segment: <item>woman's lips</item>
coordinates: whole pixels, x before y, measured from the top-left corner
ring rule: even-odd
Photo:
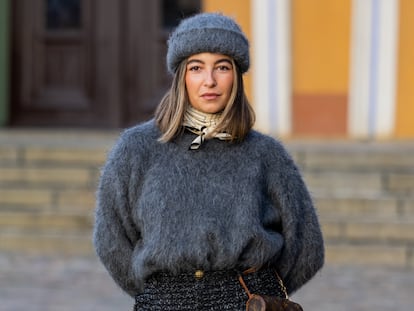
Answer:
[[[204,95],[203,93],[201,97],[205,99],[206,100],[213,100],[217,98],[218,96],[219,98],[219,94],[215,93],[205,93]]]

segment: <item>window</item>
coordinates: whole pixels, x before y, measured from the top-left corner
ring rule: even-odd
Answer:
[[[76,30],[81,28],[81,0],[46,0],[46,28],[49,30]]]
[[[184,18],[195,14],[201,11],[201,1],[191,0],[163,0],[162,2],[163,8],[162,6],[163,18],[163,28],[168,31],[172,30],[174,28],[179,24],[180,20]]]

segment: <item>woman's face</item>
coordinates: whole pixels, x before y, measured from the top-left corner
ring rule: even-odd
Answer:
[[[207,113],[216,113],[222,111],[226,106],[229,100],[232,90],[234,75],[233,66],[230,57],[221,54],[211,53],[201,53],[190,56],[187,62],[185,77],[185,83],[188,96],[191,105],[198,110]]]

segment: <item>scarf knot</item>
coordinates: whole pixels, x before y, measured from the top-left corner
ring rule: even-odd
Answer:
[[[228,140],[232,139],[231,134],[223,132],[219,133],[214,133],[216,127],[219,123],[221,118],[221,113],[217,113],[213,114],[201,112],[189,105],[185,113],[183,125],[190,131],[197,135],[197,136],[192,142],[189,148],[191,150],[197,150],[202,144],[206,138],[213,138],[217,138],[221,140]]]

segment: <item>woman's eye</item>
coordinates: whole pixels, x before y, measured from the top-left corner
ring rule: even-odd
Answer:
[[[197,71],[201,69],[200,66],[193,66],[189,68],[189,71]]]
[[[218,70],[222,71],[226,71],[230,70],[230,67],[225,65],[222,65],[218,67]]]

